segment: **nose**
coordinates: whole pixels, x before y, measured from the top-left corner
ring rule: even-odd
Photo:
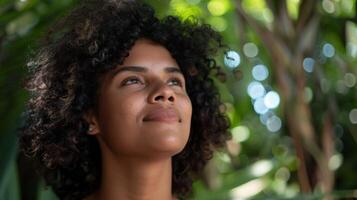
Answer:
[[[175,92],[168,85],[164,83],[159,83],[153,90],[149,96],[149,103],[165,103],[163,102],[170,103],[174,103],[176,99]]]

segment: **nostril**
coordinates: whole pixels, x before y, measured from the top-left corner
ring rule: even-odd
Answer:
[[[155,97],[154,100],[157,101],[161,99],[164,100],[165,98],[165,97],[160,95],[160,96]],[[174,97],[172,96],[171,96],[166,100],[173,102],[174,101]]]
[[[162,96],[157,96],[156,98],[155,96],[155,101],[159,100],[160,99],[164,97]]]

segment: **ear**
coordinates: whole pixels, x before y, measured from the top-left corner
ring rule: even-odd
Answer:
[[[98,118],[96,114],[95,116],[95,112],[94,112],[91,110],[89,111],[84,114],[84,118],[87,122],[89,125],[89,127],[87,131],[87,134],[91,135],[95,135],[100,134],[100,129],[98,121]]]

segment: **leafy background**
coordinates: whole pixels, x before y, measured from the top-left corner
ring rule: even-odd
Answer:
[[[208,23],[223,35],[226,43],[231,47],[231,52],[223,52],[217,56],[217,61],[223,68],[215,73],[215,80],[227,108],[227,113],[232,123],[231,132],[233,137],[222,151],[216,153],[213,160],[208,164],[199,181],[194,183],[194,195],[192,199],[204,200],[245,199],[357,199],[357,157],[355,156],[357,140],[357,120],[356,63],[357,51],[356,0],[166,0],[145,0],[149,4],[153,5],[161,17],[170,14],[177,15],[184,19],[195,16],[203,23]],[[27,72],[26,63],[31,52],[37,50],[39,37],[43,36],[49,25],[65,14],[79,2],[74,0],[0,0],[0,199],[56,199],[50,188],[46,189],[42,180],[35,173],[30,161],[18,153],[16,138],[17,129],[21,123],[21,115],[28,95],[22,88],[22,81]]]

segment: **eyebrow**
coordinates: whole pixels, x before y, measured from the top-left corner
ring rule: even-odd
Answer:
[[[127,71],[136,72],[140,72],[144,73],[148,72],[148,69],[144,67],[140,66],[123,66],[114,70],[113,74],[112,72],[112,77],[114,77],[120,73]],[[179,68],[175,67],[167,67],[163,70],[167,73],[178,73],[183,75],[182,71]]]

